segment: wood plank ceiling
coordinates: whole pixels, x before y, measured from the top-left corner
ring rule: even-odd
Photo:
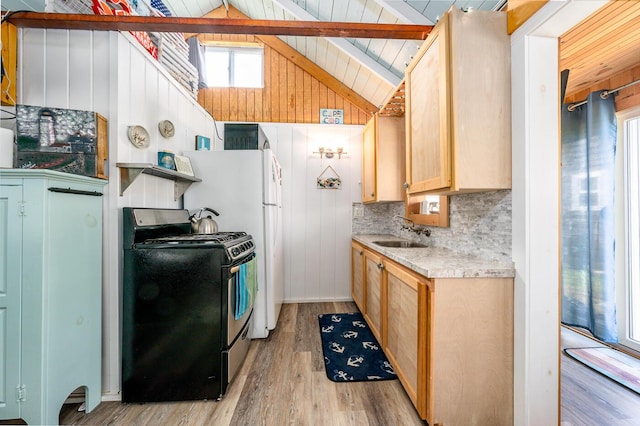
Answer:
[[[577,99],[591,88],[637,79],[640,68],[640,1],[611,1],[592,16],[562,36],[560,40],[560,69],[570,69],[566,99]],[[495,0],[264,0],[259,2],[252,0],[163,0],[174,16],[200,17],[221,6],[231,5],[252,19],[321,21],[330,22],[358,22],[388,24],[410,24],[431,25],[450,7],[489,9],[501,6],[503,2]],[[379,108],[402,93],[396,93],[403,78],[406,66],[422,42],[418,40],[400,40],[361,38],[353,39],[321,37],[279,36],[283,41],[352,90]],[[2,10],[21,8],[29,10],[44,10],[45,0],[2,0]],[[632,90],[640,96],[640,83]],[[517,0],[521,3],[534,0]]]
[[[570,69],[569,77],[565,99],[571,102],[583,100],[591,89],[613,89],[628,82],[640,79],[640,1],[612,1],[560,37],[559,70]],[[628,91],[640,95],[640,83]]]
[[[280,38],[303,55],[370,102],[379,107],[389,98],[403,79],[406,66],[423,41],[414,40],[370,39],[366,38],[346,39],[284,36]],[[416,1],[354,0],[266,0],[258,2],[251,0],[229,0],[228,3],[252,19],[295,20],[314,20],[332,22],[362,22],[384,24],[410,24],[433,25],[443,13],[451,7],[472,7],[476,9],[492,9],[499,0],[420,0]],[[188,0],[162,0],[177,16],[201,16],[202,9],[215,9],[224,3],[220,0],[206,0],[199,2]]]
[[[443,13],[451,7],[490,10],[506,0],[289,0],[197,0],[162,0],[174,17],[201,17],[218,7],[231,5],[251,19],[320,21],[327,22],[351,22],[360,23],[433,25]],[[319,37],[281,36],[282,40],[348,87],[379,108],[393,94],[403,78],[406,66],[423,42],[419,40]],[[2,9],[43,11],[45,3],[54,4],[66,0],[2,0]],[[87,3],[91,0],[74,0]]]

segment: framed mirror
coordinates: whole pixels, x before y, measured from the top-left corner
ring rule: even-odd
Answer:
[[[413,221],[417,225],[425,225],[437,227],[449,227],[449,197],[438,195],[411,195],[407,194],[405,201],[405,215]]]

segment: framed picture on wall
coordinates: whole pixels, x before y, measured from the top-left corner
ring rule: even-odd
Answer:
[[[158,166],[165,168],[169,170],[175,170],[175,157],[174,153],[169,152],[165,151],[159,151],[158,154]]]
[[[190,161],[188,157],[179,155],[175,155],[175,168],[177,172],[191,176],[195,176],[194,175]]]
[[[211,149],[211,142],[210,138],[201,135],[197,135],[196,138],[196,150],[203,150],[210,151]]]

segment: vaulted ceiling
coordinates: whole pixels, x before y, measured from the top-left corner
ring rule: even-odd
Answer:
[[[375,105],[382,105],[404,76],[406,65],[423,42],[414,40],[350,39],[307,37],[280,37],[289,45]],[[443,13],[452,6],[479,9],[491,9],[502,2],[495,0],[433,0],[429,1],[351,0],[225,0],[224,5],[231,5],[252,19],[292,20],[346,22],[360,22],[390,24],[410,24],[433,25]],[[223,0],[204,0],[196,2],[189,0],[163,0],[168,8],[177,16],[200,16],[223,5]]]
[[[182,17],[202,17],[216,8],[232,6],[251,19],[378,23],[383,24],[409,24],[434,25],[441,15],[451,7],[489,10],[504,5],[505,0],[275,0],[162,0],[172,15]],[[357,39],[281,36],[282,40],[374,105],[381,106],[403,79],[406,66],[421,44],[421,40]],[[2,0],[2,9],[44,11],[46,4],[72,2],[91,3],[91,0]]]
[[[174,17],[201,17],[216,9],[231,6],[252,19],[399,24],[433,25],[451,7],[490,10],[502,9],[507,0],[210,0],[162,0]],[[560,38],[560,69],[571,69],[568,94],[596,85],[607,78],[640,66],[640,1],[611,1],[592,16]],[[404,76],[406,66],[421,44],[421,40],[375,39],[357,39],[279,36],[285,42],[375,106],[380,106],[392,95]],[[46,5],[80,3],[91,4],[91,0],[1,0],[1,10],[21,10],[44,11]],[[540,4],[534,0],[509,0],[509,8],[515,10],[519,4]],[[150,0],[129,0],[134,1],[150,3]]]
[[[452,6],[488,10],[505,3],[499,0],[420,0],[416,1],[380,0],[266,0],[262,1],[248,0],[162,0],[175,16],[202,16],[208,12],[221,6],[233,6],[245,15],[253,19],[321,21],[340,22],[359,22],[389,24],[409,24],[432,25]],[[402,80],[407,65],[423,41],[413,40],[357,39],[324,38],[318,37],[291,37],[280,37],[288,44],[360,95],[375,105],[381,106]]]

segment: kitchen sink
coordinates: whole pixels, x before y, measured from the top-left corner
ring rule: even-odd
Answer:
[[[373,241],[373,243],[383,247],[404,248],[423,248],[428,246],[423,244],[410,241],[394,240],[389,240],[385,241]]]

